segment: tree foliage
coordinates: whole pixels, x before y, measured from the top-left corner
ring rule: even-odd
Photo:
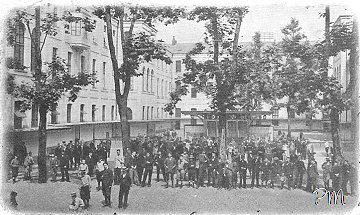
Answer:
[[[316,47],[311,44],[303,33],[301,33],[301,28],[297,19],[292,18],[289,24],[288,24],[281,30],[284,36],[281,42],[277,43],[274,47],[278,49],[279,56],[277,66],[274,70],[273,78],[274,84],[273,91],[276,99],[281,99],[286,98],[287,102],[280,104],[276,105],[282,107],[287,107],[289,111],[294,111],[298,114],[305,113],[313,115],[315,109],[313,105],[313,100],[317,98],[318,88],[316,85],[319,72],[319,63],[321,62],[317,57]]]
[[[127,106],[131,77],[144,75],[139,69],[140,65],[156,60],[161,60],[168,64],[171,64],[171,59],[166,50],[166,47],[163,41],[154,39],[152,32],[138,31],[134,32],[135,25],[140,22],[152,28],[154,22],[158,21],[163,22],[167,25],[178,21],[180,17],[184,16],[185,12],[184,8],[164,7],[151,7],[127,4],[121,4],[119,5],[108,5],[97,7],[93,13],[99,18],[105,21],[107,29],[107,36],[114,75],[115,95],[122,124],[122,134],[124,147],[128,147],[130,136],[130,128],[127,117]],[[120,34],[122,50],[122,62],[118,61],[115,51],[114,43],[112,35],[112,20],[118,21],[120,29]],[[120,86],[120,81],[124,83],[122,90]],[[129,27],[124,27],[126,22]]]
[[[32,108],[32,104],[46,106],[46,111],[51,110],[56,107],[61,97],[67,95],[70,101],[75,101],[79,92],[83,86],[86,86],[96,81],[92,75],[81,72],[75,75],[69,73],[65,60],[57,56],[50,62],[44,62],[45,70],[39,72],[31,71],[32,77],[31,82],[26,83],[16,84],[14,77],[9,78],[7,92],[18,98],[22,98],[24,108],[28,109]],[[7,37],[8,45],[13,46],[16,35],[16,25],[24,24],[28,30],[31,40],[35,40],[34,31],[30,29],[34,26],[35,15],[23,10],[18,10],[13,17],[8,18],[8,33]],[[45,17],[40,19],[40,30],[43,36],[43,44],[45,44],[47,35],[56,36],[57,34],[57,29],[53,23],[63,20],[71,21],[69,17],[73,15],[69,12],[67,17],[60,18],[55,15],[46,12]],[[21,68],[8,64],[8,69],[21,69]],[[28,67],[23,66],[23,69]]]

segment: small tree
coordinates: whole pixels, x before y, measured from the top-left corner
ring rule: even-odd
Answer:
[[[48,13],[42,19],[40,16],[40,7],[35,7],[35,16],[23,10],[17,10],[14,16],[8,20],[7,40],[9,45],[13,45],[14,40],[17,35],[16,27],[20,25],[25,25],[33,45],[32,58],[34,63],[31,70],[32,76],[32,81],[28,83],[16,84],[13,77],[8,77],[8,85],[7,89],[9,94],[22,99],[22,109],[25,110],[33,107],[37,107],[40,115],[38,132],[39,136],[38,158],[39,176],[38,180],[41,184],[47,182],[46,157],[46,137],[47,115],[48,111],[55,110],[61,97],[67,95],[70,101],[75,101],[79,92],[83,86],[90,84],[94,81],[91,75],[83,73],[75,75],[69,74],[65,61],[59,57],[54,57],[51,62],[43,63],[41,54],[48,35],[57,36],[56,29],[53,24],[61,19]],[[43,70],[43,64],[46,66],[46,71]],[[33,30],[30,28],[35,24]],[[40,41],[42,37],[42,46]],[[19,70],[19,67],[14,68]],[[41,32],[43,35],[41,38]]]
[[[301,33],[301,28],[297,19],[292,18],[290,23],[281,30],[285,37],[276,46],[278,54],[277,65],[274,70],[273,79],[274,83],[273,88],[273,93],[276,99],[286,99],[285,103],[277,104],[280,107],[286,107],[288,122],[288,136],[291,136],[291,129],[292,119],[296,113],[297,114],[306,113],[312,115],[314,114],[313,100],[317,97],[317,92],[312,84],[316,78],[316,73],[318,66],[316,59],[312,51],[313,47],[307,40],[305,35]]]

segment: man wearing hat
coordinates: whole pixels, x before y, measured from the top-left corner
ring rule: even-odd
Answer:
[[[314,160],[310,160],[310,165],[309,163],[307,171],[308,175],[308,185],[307,189],[309,192],[313,192],[316,188],[317,184],[317,176],[319,175],[317,169],[317,162]]]
[[[245,156],[243,155],[242,154],[238,165],[239,169],[239,173],[240,181],[239,188],[246,188],[246,172],[248,165],[246,161],[245,160]]]
[[[208,175],[207,186],[210,186],[210,183],[212,183],[213,188],[215,185],[216,172],[217,160],[215,152],[212,152],[211,157],[209,160],[208,164],[207,168],[208,166]]]
[[[174,185],[174,177],[176,166],[176,161],[172,156],[170,152],[168,155],[168,158],[166,158],[164,163],[166,175],[166,187],[168,187],[168,180],[171,179],[172,183],[172,188]]]
[[[131,186],[131,180],[130,176],[127,171],[128,171],[128,168],[124,167],[121,168],[121,173],[119,179],[120,190],[119,191],[119,201],[118,208],[122,208],[122,206],[125,210],[127,208],[128,204],[127,205],[129,191]]]
[[[111,190],[113,182],[113,173],[111,169],[109,168],[107,163],[104,163],[103,166],[104,166],[104,170],[102,174],[102,190],[105,200],[105,202],[104,206],[111,206],[111,199],[110,201],[111,194]]]
[[[196,168],[195,158],[193,154],[189,154],[188,169],[188,177],[189,183],[188,185],[189,187],[192,186],[194,187],[195,182]]]
[[[306,170],[305,165],[302,159],[302,158],[301,154],[299,157],[297,157],[294,163],[294,182],[295,188],[302,188],[303,176],[305,174]]]
[[[65,177],[66,177],[66,181],[70,182],[68,170],[69,170],[69,156],[64,152],[66,151],[62,151],[61,154],[60,159],[59,157],[60,162],[61,174],[62,175],[61,182],[65,181]]]
[[[185,178],[185,166],[187,163],[187,162],[184,158],[184,154],[181,154],[178,161],[177,162],[177,166],[176,171],[177,169],[176,178],[176,188],[179,184],[178,183],[180,180],[180,187],[181,189],[183,185],[183,181]]]
[[[148,179],[148,183],[147,184],[150,188],[151,184],[151,179],[153,171],[153,159],[149,152],[146,152],[146,155],[144,159],[145,163],[144,165],[144,169],[145,169],[142,182],[142,186],[144,187],[145,185],[146,179]]]
[[[82,199],[78,197],[77,198],[76,192],[72,192],[70,195],[72,199],[72,203],[69,206],[69,210],[73,212],[78,212],[82,211],[85,206],[85,205]]]
[[[56,182],[57,173],[57,169],[59,165],[59,161],[55,155],[53,154],[51,154],[50,157],[50,165],[52,180],[50,181],[55,182]]]
[[[327,189],[329,189],[329,182],[331,174],[332,166],[330,162],[330,158],[328,157],[326,157],[326,161],[322,164],[323,175],[324,187]]]
[[[254,158],[251,159],[252,174],[251,177],[252,177],[251,184],[251,188],[255,187],[254,186],[255,181],[256,179],[256,187],[259,187],[259,175],[261,168],[261,160],[259,156],[260,155],[255,154]]]
[[[25,173],[25,178],[23,179],[27,180],[31,180],[31,177],[32,167],[34,163],[34,160],[32,156],[32,152],[29,152],[24,161],[25,172],[26,174]]]
[[[199,177],[197,183],[197,187],[203,186],[205,177],[206,177],[206,173],[207,167],[208,159],[206,155],[204,149],[199,156]]]

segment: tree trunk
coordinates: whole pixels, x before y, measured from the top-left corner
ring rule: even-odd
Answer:
[[[219,155],[222,161],[225,161],[226,159],[226,110],[222,110],[219,114],[218,118],[219,122],[218,129],[220,138],[219,151],[220,154]]]
[[[115,50],[113,38],[112,33],[111,14],[111,10],[110,6],[106,6],[105,11],[105,20],[107,28],[107,35],[110,54],[114,75],[115,95],[118,108],[120,116],[121,124],[122,142],[123,150],[129,146],[130,134],[130,126],[127,117],[127,101],[130,88],[130,82],[131,80],[129,74],[128,76],[129,71],[122,71],[122,73],[125,73],[126,78],[121,79],[120,74],[118,62]],[[121,94],[120,84],[120,80],[123,80],[125,84],[123,94]],[[122,45],[124,51],[125,41],[126,38],[122,38]],[[123,64],[126,64],[126,57],[124,52],[123,57],[124,61]],[[120,27],[123,28],[123,20],[120,20]],[[123,29],[121,30],[123,37]]]
[[[120,101],[118,104],[119,111],[121,122],[121,129],[123,148],[124,150],[128,147],[130,146],[130,124],[128,121],[127,114],[128,110],[127,105],[127,98],[121,97]]]
[[[242,17],[243,13],[240,11],[239,11],[236,24],[235,32],[234,36],[233,49],[233,58],[235,65],[237,62],[237,54],[238,44],[240,32],[240,30],[242,22]]]
[[[291,118],[292,120],[291,115],[292,110],[290,106],[291,105],[287,105],[287,129],[288,133],[287,136],[290,137],[291,137],[291,120],[292,122]]]
[[[326,44],[325,49],[325,53],[324,68],[328,68],[328,64],[330,53],[330,10],[328,5],[326,5],[325,10],[325,40]],[[322,74],[325,78],[327,75],[327,71],[324,71],[324,73]]]
[[[340,127],[340,121],[339,117],[340,113],[337,108],[332,108],[330,111],[331,130],[332,139],[333,143],[334,152],[337,157],[342,157],[342,152],[340,142],[340,133],[339,135]]]
[[[42,103],[41,99],[33,102],[39,106],[39,116],[40,114],[39,122],[38,139],[39,137],[38,154],[38,169],[39,173],[38,182],[41,183],[46,183],[47,181],[46,155],[46,144],[47,138],[46,140],[47,133],[46,129],[47,119],[47,107],[41,104]],[[42,91],[40,84],[41,84],[42,68],[42,59],[40,45],[40,39],[41,35],[40,28],[40,6],[35,7],[35,26],[33,38],[35,51],[34,53],[35,63],[35,75],[36,91]]]
[[[38,153],[38,167],[39,173],[38,182],[41,183],[46,183],[47,181],[47,175],[46,156],[46,145],[47,135],[46,131],[47,119],[47,110],[46,106],[40,106],[39,109],[39,113],[40,117],[39,124],[38,136],[39,140]]]

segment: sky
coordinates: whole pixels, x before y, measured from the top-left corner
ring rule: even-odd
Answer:
[[[240,31],[240,42],[247,42],[252,41],[252,37],[256,31],[273,33],[275,40],[280,40],[282,36],[281,30],[285,25],[289,23],[292,17],[298,19],[303,33],[307,36],[309,40],[314,41],[323,38],[325,22],[324,18],[320,18],[319,13],[324,12],[325,10],[325,5],[318,4],[309,6],[305,5],[266,4],[254,5],[249,6],[249,13],[245,15]],[[170,44],[174,35],[178,43],[195,43],[199,41],[204,31],[204,24],[185,20],[170,26],[166,26],[162,24],[155,25],[158,31],[157,38],[161,39]],[[349,5],[330,5],[330,21],[334,22],[339,15],[347,15],[351,14],[351,10],[349,9]]]
[[[199,0],[195,1],[191,0],[180,0],[177,6],[187,6],[187,7],[203,5],[232,6],[249,6],[249,12],[245,17],[242,24],[240,32],[240,42],[249,42],[256,31],[273,33],[276,40],[281,40],[281,30],[293,17],[298,19],[305,35],[307,35],[309,40],[313,41],[318,39],[323,36],[324,28],[324,18],[319,18],[319,13],[325,12],[325,3],[330,5],[330,11],[331,21],[335,21],[338,16],[342,15],[358,13],[358,8],[354,1],[346,0],[338,1],[330,0],[325,1],[315,0],[303,0],[294,4],[290,4],[283,0],[269,0],[263,1],[255,0],[251,1],[247,0],[238,1],[230,0],[213,1]],[[155,25],[158,31],[157,38],[163,40],[170,44],[174,35],[178,43],[194,43],[199,42],[204,32],[204,24],[191,21],[183,20],[173,25],[165,26],[162,24]],[[15,0],[13,1],[3,1],[0,10],[0,20],[2,25],[8,10],[15,7],[50,3],[64,5],[99,5],[101,1],[95,0],[64,0],[60,1],[56,0]],[[134,4],[159,5],[172,5],[177,3],[170,2],[166,0],[133,0],[129,1],[115,0],[103,0],[107,4],[113,4],[121,2],[130,2]],[[4,30],[2,27],[0,31]]]

